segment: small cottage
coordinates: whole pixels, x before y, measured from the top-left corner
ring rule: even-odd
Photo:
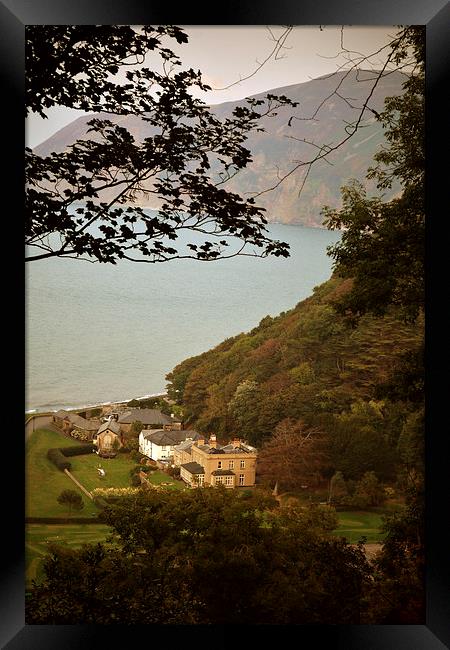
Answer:
[[[101,425],[93,438],[93,444],[97,446],[99,454],[115,454],[119,448],[123,446],[123,441],[119,425],[115,420],[111,420]]]

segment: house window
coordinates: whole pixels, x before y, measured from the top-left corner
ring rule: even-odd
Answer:
[[[240,463],[240,468],[243,469],[245,468],[245,460],[241,460]]]
[[[197,482],[198,486],[203,486],[204,484],[204,475],[196,475]]]
[[[242,486],[244,485],[244,474],[240,474],[239,477],[239,485]]]
[[[233,485],[233,477],[231,476],[226,476],[225,479],[225,485],[228,486]]]
[[[224,477],[222,476],[219,476],[215,477],[215,485],[218,485],[223,483],[223,481]]]
[[[218,469],[221,469],[222,467],[222,461],[218,461]]]
[[[234,469],[234,460],[230,460],[229,463],[229,469]]]

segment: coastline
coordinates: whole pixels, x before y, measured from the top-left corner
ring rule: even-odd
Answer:
[[[131,397],[119,400],[91,403],[76,405],[78,406],[61,404],[55,405],[45,405],[26,410],[24,414],[30,416],[43,414],[44,413],[55,413],[60,410],[71,411],[79,411],[87,409],[92,409],[107,406],[123,406],[132,400],[143,400],[155,397],[161,397],[166,395],[165,391],[160,393],[156,393],[148,394],[137,397]]]

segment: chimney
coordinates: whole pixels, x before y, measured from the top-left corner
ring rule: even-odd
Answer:
[[[198,446],[204,445],[205,444],[205,440],[203,436],[201,437],[197,440],[196,440],[195,444]]]
[[[216,448],[217,446],[217,442],[216,435],[211,433],[209,441],[209,446],[213,448]]]

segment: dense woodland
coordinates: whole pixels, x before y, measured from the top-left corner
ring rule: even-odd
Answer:
[[[376,181],[380,197],[367,197],[362,180],[343,187],[343,206],[341,210],[324,209],[329,227],[342,229],[342,240],[329,251],[334,260],[334,275],[294,308],[274,318],[267,316],[250,332],[228,339],[212,350],[180,363],[168,376],[168,392],[190,426],[225,440],[235,433],[260,449],[259,480],[262,488],[252,493],[220,489],[198,489],[179,494],[147,492],[106,507],[101,517],[115,532],[111,543],[71,552],[54,546],[46,564],[46,579],[32,590],[27,601],[27,623],[110,623],[416,624],[425,622],[423,506],[424,388],[423,354],[424,344],[423,257],[424,215],[424,31],[422,27],[402,27],[392,42],[391,60],[401,68],[409,60],[402,97],[388,98],[380,118],[389,144],[377,154],[369,176]],[[378,557],[369,563],[361,545],[355,547],[329,535],[335,524],[333,510],[325,506],[280,504],[270,493],[275,481],[283,489],[329,484],[331,503],[371,506],[381,502],[388,488],[403,499],[403,507],[385,520],[386,540]],[[386,203],[382,192],[395,182],[401,183],[402,193]]]

